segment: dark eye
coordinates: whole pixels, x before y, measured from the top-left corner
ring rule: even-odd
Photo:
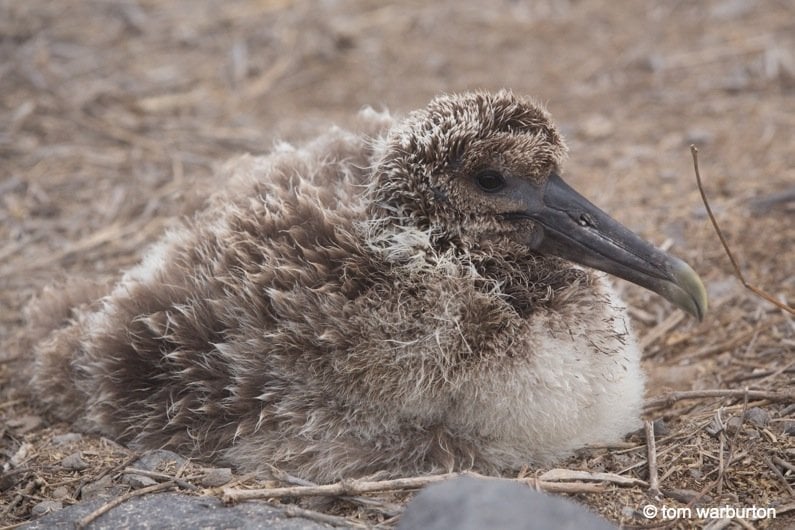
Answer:
[[[502,175],[498,172],[494,170],[486,170],[477,174],[475,178],[478,185],[481,189],[487,192],[495,192],[501,190],[505,185],[505,181]]]

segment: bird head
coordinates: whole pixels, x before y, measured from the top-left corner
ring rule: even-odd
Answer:
[[[429,234],[429,241],[437,250],[450,249],[471,253],[485,248],[490,252],[520,248],[544,256],[555,256],[620,277],[657,293],[701,320],[707,307],[706,293],[698,275],[683,261],[656,248],[606,214],[568,185],[560,176],[562,163],[567,151],[564,141],[545,110],[537,102],[516,96],[507,90],[492,94],[480,92],[439,96],[423,109],[410,114],[389,131],[376,168],[371,195],[373,212],[396,225],[418,229]]]

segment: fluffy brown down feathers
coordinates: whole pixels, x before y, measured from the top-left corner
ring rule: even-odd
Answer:
[[[334,129],[299,149],[283,146],[267,157],[244,157],[230,163],[218,183],[227,189],[212,199],[204,211],[167,234],[99,300],[97,289],[85,290],[83,300],[72,300],[74,293],[53,291],[39,301],[32,320],[46,328],[60,323],[37,344],[33,386],[42,402],[56,414],[140,448],[168,447],[188,455],[225,461],[246,470],[264,470],[270,464],[319,483],[382,471],[394,475],[472,468],[491,474],[560,457],[585,444],[613,441],[637,426],[642,386],[638,355],[621,306],[603,275],[526,250],[506,223],[488,214],[493,206],[459,181],[484,164],[499,164],[539,179],[560,163],[566,149],[546,113],[533,102],[504,93],[443,96],[403,120],[364,110],[358,132]]]

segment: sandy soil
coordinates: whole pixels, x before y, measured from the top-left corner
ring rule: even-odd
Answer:
[[[41,415],[25,392],[24,306],[46,285],[67,277],[106,278],[133,263],[175,216],[189,215],[208,192],[223,185],[212,177],[225,159],[244,152],[266,153],[278,138],[299,141],[334,122],[344,126],[364,104],[406,112],[440,92],[508,87],[544,100],[571,144],[567,179],[595,202],[647,238],[686,259],[704,278],[711,296],[712,310],[703,323],[693,322],[654,295],[621,283],[646,350],[651,419],[663,419],[669,431],[656,441],[661,498],[652,498],[647,487],[607,484],[601,493],[574,496],[613,520],[630,526],[654,523],[632,513],[646,503],[681,507],[692,501],[709,505],[776,506],[776,520],[730,521],[728,528],[791,528],[795,523],[795,326],[792,317],[745,290],[737,280],[704,211],[693,176],[689,144],[698,144],[706,188],[718,219],[749,280],[784,302],[795,300],[795,200],[775,199],[795,189],[795,4],[788,1],[714,0],[701,2],[578,0],[496,1],[487,6],[472,0],[386,3],[373,0],[315,1],[0,0],[0,411],[0,526],[29,521],[38,502],[58,497],[62,505],[78,501],[83,487],[103,472],[116,479],[126,451],[102,439],[87,436],[67,447],[54,445],[52,437],[72,430]],[[561,465],[566,468],[606,471],[648,480],[647,451],[642,433],[621,449],[591,451]],[[653,400],[666,392],[747,388],[768,394],[686,399],[658,408]],[[337,505],[333,509],[352,520],[378,523],[384,516]],[[92,465],[86,470],[64,469],[61,458],[79,450]],[[678,519],[676,527],[703,527],[708,521]],[[745,411],[758,407],[768,420],[757,423]],[[734,429],[714,429],[736,417]]]

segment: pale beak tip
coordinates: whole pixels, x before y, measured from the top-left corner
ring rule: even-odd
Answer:
[[[688,264],[681,260],[675,258],[671,271],[675,285],[679,288],[672,294],[671,301],[681,308],[694,316],[701,322],[703,320],[708,308],[708,295],[701,279],[698,275]]]

